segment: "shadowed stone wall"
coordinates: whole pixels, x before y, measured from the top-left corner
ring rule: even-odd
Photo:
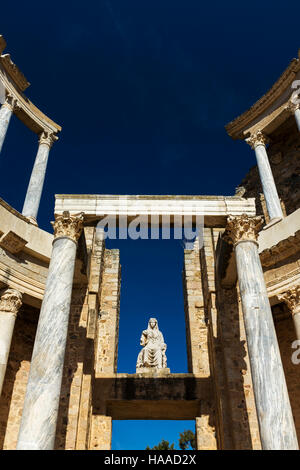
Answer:
[[[39,312],[34,308],[23,305],[18,314],[15,325],[5,378],[2,394],[0,398],[0,449],[14,450],[16,447],[27,383],[33,347]]]

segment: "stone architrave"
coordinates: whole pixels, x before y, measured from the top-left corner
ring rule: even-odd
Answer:
[[[165,352],[167,348],[162,334],[158,327],[158,321],[154,318],[150,318],[148,324],[148,328],[142,332],[140,343],[143,348],[140,352],[137,359],[136,370],[137,373],[145,373],[159,371],[167,373],[168,369],[167,368],[167,360]]]
[[[281,219],[283,218],[282,210],[275,183],[269,161],[266,149],[266,145],[268,141],[267,137],[260,131],[256,131],[258,132],[252,134],[246,141],[251,147],[255,151],[260,178],[270,220]]]
[[[262,446],[263,450],[294,450],[299,448],[286,383],[271,310],[258,251],[257,235],[263,221],[258,217],[250,217],[243,215],[236,217],[228,216],[226,237],[234,246],[236,258],[239,286],[249,354],[254,392]]]
[[[22,304],[22,294],[18,291],[14,289],[7,288],[0,292],[0,395],[1,395],[8,359],[11,343],[15,322],[17,314]]]
[[[54,228],[54,236],[53,247],[35,341],[26,393],[18,440],[17,449],[30,450],[50,450],[54,448],[55,436],[66,343],[70,309],[77,244],[83,227],[83,213],[70,216],[69,212],[65,212],[58,216],[53,224]]]
[[[287,306],[292,314],[297,339],[300,340],[300,285],[295,285],[282,294],[278,295],[278,299],[281,301],[285,302]]]

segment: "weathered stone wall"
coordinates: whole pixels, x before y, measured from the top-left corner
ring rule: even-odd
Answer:
[[[106,374],[116,372],[117,366],[118,337],[119,329],[120,284],[120,267],[119,250],[105,250],[103,271],[101,292],[100,309],[97,330],[96,359],[95,369],[97,374],[102,373]]]
[[[197,241],[194,250],[184,250],[183,290],[184,292],[184,304],[186,328],[187,353],[188,359],[188,369],[190,373],[201,374],[208,377],[210,374],[208,352],[208,339],[207,322],[206,322],[201,278],[199,245]]]
[[[0,398],[0,448],[7,450],[14,450],[16,447],[23,406],[25,395],[35,335],[38,319],[38,310],[23,305],[18,314],[15,325],[5,378],[2,394]]]
[[[291,347],[296,338],[292,317],[286,305],[283,303],[278,305],[277,305],[272,308],[276,332],[285,374],[293,415],[295,423],[298,440],[300,443],[300,391],[299,372],[300,364],[293,364],[292,359],[292,355],[295,350]]]
[[[274,178],[277,188],[279,197],[284,205],[287,216],[300,207],[300,135],[295,123],[295,119],[292,115],[282,126],[271,135],[271,141],[267,150],[270,163]],[[256,197],[257,214],[266,214],[266,210],[264,206],[264,199],[260,197],[262,189],[258,172],[257,166],[254,166],[241,182],[241,186],[245,187],[246,191],[243,197]]]

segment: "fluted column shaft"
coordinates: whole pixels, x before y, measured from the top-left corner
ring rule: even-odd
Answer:
[[[252,218],[244,215],[240,217],[229,217],[227,229],[235,248],[238,278],[249,354],[254,392],[262,446],[263,450],[287,450],[298,449],[298,445],[295,428],[276,334],[258,251],[257,232],[261,222],[258,217]]]
[[[7,131],[13,112],[13,108],[11,104],[7,101],[1,106],[0,111],[0,152],[1,152],[6,135]]]
[[[0,303],[0,396],[2,392],[3,385],[7,364],[15,322],[18,311],[22,304],[22,294],[16,290],[7,288],[1,291],[0,296],[1,296]]]
[[[36,335],[24,405],[18,440],[17,449],[31,450],[50,450],[54,448],[55,436],[60,395],[70,308],[77,243],[82,227],[82,215],[72,216],[65,212],[62,216],[58,216],[54,223],[54,241],[48,275]]]
[[[280,218],[278,219],[283,219],[283,214],[280,202],[275,183],[269,161],[265,145],[266,145],[266,139],[264,135],[259,131],[251,136],[247,141],[255,151],[259,173],[263,191],[270,220]]]
[[[285,302],[290,311],[291,312],[295,330],[296,334],[296,339],[300,340],[300,285],[295,285],[297,286],[293,286],[284,293],[280,295],[278,295],[278,299],[281,301]]]
[[[43,189],[44,181],[46,172],[49,153],[51,147],[53,142],[54,137],[49,135],[45,132],[40,136],[39,146],[27,191],[23,207],[22,214],[32,220],[32,222],[36,223],[37,216],[39,208],[41,196]]]

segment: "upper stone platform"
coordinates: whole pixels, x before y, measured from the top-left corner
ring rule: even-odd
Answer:
[[[90,223],[96,222],[107,216],[116,216],[117,220],[122,216],[126,216],[128,222],[139,216],[157,217],[157,224],[162,225],[162,216],[169,216],[172,225],[176,216],[181,216],[192,217],[193,223],[197,216],[203,216],[205,225],[208,226],[225,226],[228,215],[233,215],[237,216],[243,214],[254,216],[256,213],[254,198],[247,199],[237,196],[210,196],[178,195],[174,196],[168,195],[56,195],[55,210],[56,215],[62,214],[65,211],[69,211],[71,215],[81,212],[85,213],[85,222]]]

